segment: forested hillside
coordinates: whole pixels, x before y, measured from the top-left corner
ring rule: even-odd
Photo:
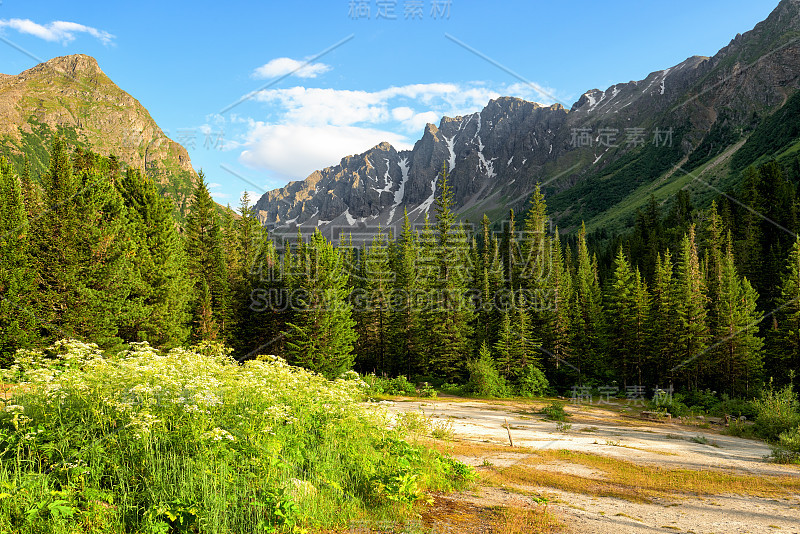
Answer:
[[[631,232],[595,248],[584,230],[565,240],[550,225],[545,198],[537,188],[524,221],[509,220],[502,232],[493,232],[486,217],[477,229],[456,221],[445,167],[440,175],[442,194],[435,200],[436,222],[414,227],[407,221],[398,235],[381,232],[358,244],[346,231],[332,240],[320,233],[276,243],[260,225],[243,197],[238,217],[219,215],[204,183],[196,188],[184,226],[174,220],[170,200],[159,195],[155,184],[132,169],[120,169],[112,160],[68,147],[60,140],[54,143],[48,171],[36,178],[27,168],[2,164],[0,287],[1,352],[5,364],[12,362],[14,350],[72,337],[115,349],[137,340],[167,348],[191,342],[219,341],[233,347],[240,361],[266,352],[285,356],[289,362],[335,377],[348,369],[438,382],[464,383],[487,366],[500,373],[501,393],[529,395],[548,387],[562,393],[576,386],[610,387],[623,394],[631,388],[724,392],[732,396],[753,397],[769,378],[785,384],[800,365],[800,244],[796,239],[798,198],[793,171],[773,162],[746,169],[742,186],[730,195],[722,195],[706,210],[695,209],[688,194],[682,192],[666,214],[652,199]]]

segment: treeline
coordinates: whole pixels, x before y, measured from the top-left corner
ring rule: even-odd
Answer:
[[[451,192],[444,170],[434,219],[415,229],[407,218],[397,232],[378,230],[368,243],[354,243],[347,233],[330,240],[318,232],[279,244],[260,226],[245,196],[236,217],[229,211],[220,214],[201,177],[184,228],[176,225],[170,200],[159,195],[158,186],[134,169],[121,170],[114,161],[81,151],[70,154],[62,141],[55,141],[49,170],[36,181],[25,167],[17,172],[4,162],[0,168],[0,352],[7,363],[16,349],[71,336],[115,349],[130,341],[147,341],[158,348],[212,340],[230,345],[240,360],[269,352],[333,378],[346,370],[465,383],[479,361],[494,368],[517,394],[531,393],[546,380],[560,392],[576,385],[655,388],[711,389],[737,396],[753,396],[767,377],[786,382],[790,370],[800,367],[800,244],[762,223],[776,210],[789,210],[776,218],[792,218],[796,201],[794,187],[770,167],[750,171],[743,190],[752,196],[699,211],[682,195],[664,218],[654,203],[641,213],[633,233],[613,243],[613,254],[592,254],[584,228],[567,244],[550,227],[545,199],[537,188],[524,221],[516,222],[512,211],[504,230],[495,233],[486,216],[477,230],[456,222]],[[763,197],[780,191],[786,198]]]

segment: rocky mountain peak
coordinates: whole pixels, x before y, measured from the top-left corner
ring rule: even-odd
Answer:
[[[98,63],[95,58],[84,54],[76,54],[64,56],[56,57],[49,60],[23,72],[18,77],[25,79],[33,76],[46,75],[55,73],[78,78],[88,77],[92,78],[100,75],[105,76]]]
[[[17,75],[0,75],[0,151],[13,159],[24,153],[37,155],[31,163],[36,170],[47,166],[45,147],[49,146],[53,135],[59,134],[76,144],[105,156],[115,155],[124,164],[143,169],[167,190],[181,212],[187,204],[194,182],[197,178],[186,149],[168,138],[143,106],[134,98],[120,88],[104,74],[95,58],[84,54],[57,57],[28,69]]]

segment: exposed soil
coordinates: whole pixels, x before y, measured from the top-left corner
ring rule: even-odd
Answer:
[[[764,460],[772,452],[766,443],[720,434],[722,426],[705,420],[672,420],[650,421],[641,417],[641,407],[620,404],[565,406],[569,417],[564,427],[536,413],[543,403],[440,399],[420,401],[400,401],[380,403],[393,418],[402,412],[420,411],[433,422],[447,420],[452,424],[454,443],[475,444],[473,451],[455,455],[485,475],[516,465],[545,472],[577,476],[590,481],[606,479],[603,472],[581,464],[564,461],[528,462],[534,451],[552,449],[584,452],[663,469],[710,470],[739,475],[800,477],[800,468],[795,465],[779,465]],[[485,520],[492,510],[510,505],[537,507],[537,498],[547,498],[549,509],[563,522],[565,531],[583,533],[693,532],[698,533],[800,533],[800,495],[776,487],[775,495],[760,496],[727,494],[699,495],[676,491],[674,495],[660,496],[640,501],[566,491],[553,487],[498,481],[495,475],[493,485],[483,484],[473,492],[452,496],[438,496],[424,524],[441,529],[459,514],[446,514],[447,509],[463,509],[471,520],[461,527],[451,528],[451,532],[491,532]],[[437,524],[434,517],[437,513],[449,517]],[[510,447],[507,423],[515,446]],[[470,451],[470,446],[460,446],[459,451]]]

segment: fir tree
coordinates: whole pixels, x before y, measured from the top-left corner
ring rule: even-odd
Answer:
[[[155,347],[174,347],[182,344],[188,339],[190,318],[189,311],[191,284],[187,275],[187,258],[172,215],[173,209],[171,201],[159,194],[156,184],[149,178],[143,177],[137,170],[129,169],[116,183],[127,208],[133,233],[136,237],[137,250],[136,255],[134,284],[125,307],[124,322],[120,331],[122,337],[128,340],[147,341]]]
[[[715,352],[717,356],[716,369],[720,372],[719,383],[725,385],[730,396],[750,395],[761,370],[763,341],[758,335],[758,326],[760,315],[756,309],[757,294],[746,278],[740,278],[736,270],[732,251],[730,247],[722,260],[718,311],[716,330],[716,335],[719,340]]]
[[[601,293],[595,262],[589,256],[586,240],[586,231],[584,225],[578,236],[578,259],[576,275],[574,281],[572,325],[572,344],[574,352],[574,360],[577,371],[577,380],[581,385],[586,377],[587,373],[596,362],[600,346],[602,302]]]
[[[606,352],[612,360],[611,364],[616,370],[624,386],[630,385],[633,377],[632,369],[637,358],[638,322],[636,306],[636,280],[626,257],[620,247],[614,263],[615,267],[613,278],[605,300],[608,314],[607,329]]]
[[[211,332],[217,332],[220,340],[224,340],[229,326],[230,304],[229,284],[227,266],[225,261],[223,236],[217,216],[216,207],[209,193],[205,179],[201,171],[194,193],[191,208],[187,217],[186,232],[186,248],[189,260],[189,274],[195,286],[194,323],[205,321],[202,315],[210,313],[216,328],[194,333],[195,339],[204,340],[217,339],[202,337]],[[210,301],[205,302],[205,285],[210,295]]]
[[[332,379],[353,366],[353,345],[356,340],[355,324],[352,318],[352,306],[348,301],[347,275],[344,269],[341,255],[317,229],[307,245],[303,247],[303,261],[307,267],[298,281],[297,307],[293,321],[288,324],[289,330],[285,333],[289,363],[302,366],[320,373]]]
[[[5,158],[0,158],[0,366],[4,366],[13,361],[14,352],[32,341],[33,314],[28,299],[33,286],[34,274],[29,262],[28,235],[28,220],[21,185]]]
[[[453,198],[446,171],[442,170],[441,193],[436,202],[437,225],[436,240],[436,261],[438,269],[438,277],[435,281],[433,320],[431,352],[432,367],[438,373],[452,379],[460,374],[465,363],[464,356],[471,353],[470,346],[472,332],[471,325],[473,314],[472,304],[468,297],[469,282],[468,275],[469,244],[463,226],[455,227],[455,216],[452,211]]]
[[[417,297],[420,290],[420,278],[417,268],[417,262],[420,254],[417,236],[412,230],[406,209],[404,213],[402,229],[392,255],[394,275],[392,293],[392,301],[390,321],[391,344],[390,349],[395,368],[408,376],[423,371],[420,357],[424,347],[421,343],[423,327],[420,308],[423,301]]]
[[[681,361],[676,370],[680,370],[691,388],[698,389],[701,377],[709,371],[707,350],[709,339],[709,331],[707,321],[707,298],[705,285],[700,266],[695,239],[695,228],[693,224],[682,241],[680,254],[678,260],[677,275],[674,281],[677,300],[676,304],[678,323],[678,338],[680,345],[678,357]]]

